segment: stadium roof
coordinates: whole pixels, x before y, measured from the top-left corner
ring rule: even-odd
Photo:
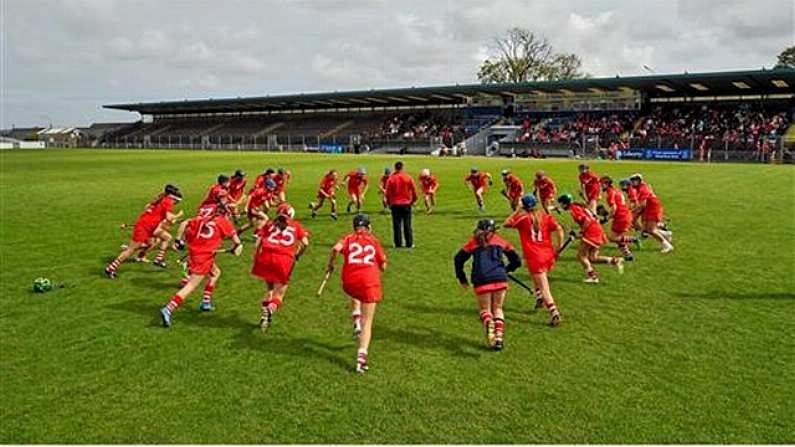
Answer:
[[[164,114],[211,113],[261,111],[312,110],[354,108],[464,104],[468,98],[485,95],[498,96],[509,96],[517,94],[563,94],[629,90],[642,92],[651,97],[751,95],[792,94],[795,90],[795,70],[790,69],[757,70],[703,73],[581,79],[562,81],[545,81],[518,83],[474,84],[332,92],[291,94],[254,97],[151,102],[147,103],[112,104],[102,107],[154,115]]]

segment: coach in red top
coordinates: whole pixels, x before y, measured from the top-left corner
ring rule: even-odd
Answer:
[[[397,161],[394,166],[394,173],[390,175],[386,183],[386,190],[385,194],[387,202],[391,209],[393,228],[393,239],[396,248],[401,248],[403,244],[401,232],[402,228],[407,248],[413,248],[413,234],[411,217],[412,215],[412,207],[417,200],[417,195],[416,186],[411,176],[410,176],[403,171],[403,161]]]

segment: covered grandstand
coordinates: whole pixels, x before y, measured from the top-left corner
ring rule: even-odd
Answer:
[[[629,154],[631,149],[660,148],[690,151],[690,155],[722,151],[725,159],[745,159],[758,156],[764,150],[782,154],[795,105],[795,69],[763,70],[605,78],[501,84],[475,84],[263,96],[255,97],[173,101],[104,105],[105,108],[138,112],[142,120],[107,133],[101,139],[102,146],[301,151],[403,151],[424,153],[465,147],[469,154],[524,156],[611,155],[619,151]]]

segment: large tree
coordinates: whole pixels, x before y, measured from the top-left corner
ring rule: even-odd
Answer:
[[[504,34],[494,37],[488,45],[488,57],[481,63],[478,73],[478,78],[482,83],[521,82],[543,80],[560,80],[581,78],[588,76],[581,71],[582,61],[576,54],[556,53],[547,39],[543,36],[537,36],[532,31],[522,28],[515,27],[507,30]]]
[[[778,56],[778,61],[775,68],[790,68],[795,69],[795,46],[791,46],[783,50]]]

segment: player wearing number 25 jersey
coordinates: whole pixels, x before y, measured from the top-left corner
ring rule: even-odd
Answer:
[[[261,328],[264,332],[271,326],[274,313],[278,310],[284,298],[295,262],[301,255],[309,244],[309,234],[294,218],[294,209],[288,202],[282,202],[277,209],[277,217],[257,230],[257,243],[252,274],[264,280],[266,284],[266,291],[262,301],[262,313],[260,323]]]
[[[372,233],[369,216],[362,214],[357,214],[353,219],[354,232],[344,237],[333,246],[327,267],[327,275],[333,271],[336,258],[339,253],[343,255],[342,282],[343,289],[351,298],[352,317],[355,337],[359,338],[359,348],[357,356],[356,371],[361,374],[369,370],[368,359],[368,351],[372,330],[372,323],[377,304],[382,300],[383,296],[381,284],[381,272],[385,271],[387,261],[386,256],[380,243]]]

